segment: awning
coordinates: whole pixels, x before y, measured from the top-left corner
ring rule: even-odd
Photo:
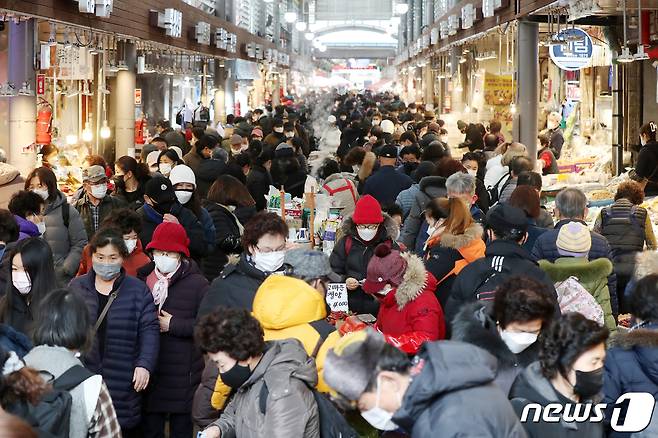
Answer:
[[[235,80],[256,80],[261,79],[260,71],[257,63],[240,59],[235,59]]]

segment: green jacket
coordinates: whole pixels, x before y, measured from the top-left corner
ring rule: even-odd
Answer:
[[[86,193],[76,202],[75,207],[78,211],[83,222],[89,240],[90,242],[96,230],[93,230],[93,220],[90,206]],[[108,193],[103,199],[99,205],[100,209],[99,216],[99,228],[103,221],[113,209],[123,208],[128,206],[124,201],[116,197],[112,196]]]
[[[584,288],[590,293],[601,307],[604,313],[604,322],[606,327],[612,332],[616,332],[616,323],[612,311],[609,290],[607,284],[607,277],[613,272],[613,266],[610,260],[603,258],[588,261],[587,258],[578,258],[564,257],[557,259],[554,264],[545,260],[540,260],[539,264],[542,270],[544,270],[554,283],[561,282],[572,276],[576,277]]]

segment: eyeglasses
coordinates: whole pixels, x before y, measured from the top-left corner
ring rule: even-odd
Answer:
[[[260,252],[264,254],[275,252],[277,252],[285,250],[285,244],[275,249],[269,248],[260,248],[260,247],[256,245],[256,249]]]
[[[376,230],[379,228],[379,224],[369,224],[361,225],[361,224],[357,226],[357,228],[364,229],[372,230]]]

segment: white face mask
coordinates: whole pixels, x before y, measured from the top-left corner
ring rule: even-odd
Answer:
[[[375,406],[371,409],[361,412],[362,417],[370,424],[378,430],[391,431],[398,429],[398,427],[391,419],[393,414],[379,407],[380,391],[380,383],[378,379]]]
[[[375,230],[358,227],[357,228],[357,233],[358,235],[363,241],[368,242],[372,241],[375,237],[377,235],[378,229],[373,229]]]
[[[274,130],[274,132],[281,133],[283,133],[284,130],[283,127],[275,127]]]
[[[137,243],[137,239],[126,239],[128,240],[124,240],[124,242],[127,248],[129,253],[131,253],[136,249]]]
[[[640,141],[642,146],[646,145],[647,141],[643,138],[645,137],[640,136]]]
[[[285,134],[286,138],[293,138],[294,136],[294,132],[288,132]]]
[[[92,185],[91,188],[91,194],[94,198],[99,199],[103,199],[105,196],[107,192],[107,185],[103,183],[103,184]]]
[[[375,126],[376,126],[380,125],[381,121],[382,120],[377,119],[373,119],[372,121],[372,125]]]
[[[378,292],[379,295],[386,296],[390,292],[394,289],[393,288],[390,284],[386,284],[384,288]]]
[[[477,176],[477,170],[471,169],[467,169],[467,173],[470,175],[475,176],[473,177]]]
[[[447,144],[448,140],[448,137],[446,136],[441,136],[440,139],[440,141]]]
[[[516,354],[520,353],[526,349],[531,345],[536,342],[538,336],[537,334],[522,332],[521,333],[511,332],[505,330],[501,330],[500,333],[502,339],[512,353]]]
[[[274,272],[278,270],[283,264],[285,254],[285,250],[279,251],[275,251],[267,253],[263,253],[257,250],[253,256],[253,260],[256,268],[263,272]]]
[[[47,189],[32,189],[31,191],[36,194],[40,196],[41,198],[45,200],[49,197],[49,193]]]
[[[193,196],[193,192],[181,190],[177,190],[176,189],[175,194],[180,204],[184,205],[191,200],[192,196]]]
[[[160,173],[164,175],[165,176],[169,176],[169,173],[170,175],[172,169],[172,165],[168,163],[160,163],[159,166]]]
[[[29,275],[26,271],[12,271],[12,282],[14,286],[19,292],[20,294],[24,295],[28,294],[31,290],[31,281]]]
[[[46,226],[45,222],[42,221],[42,222],[36,224],[38,230],[41,236],[42,235],[46,232]]]
[[[166,274],[173,272],[178,268],[180,261],[178,258],[162,255],[154,255],[154,262],[156,267],[161,273]]]
[[[547,123],[547,127],[549,130],[553,130],[558,127],[558,123],[557,123],[553,121],[548,121]]]

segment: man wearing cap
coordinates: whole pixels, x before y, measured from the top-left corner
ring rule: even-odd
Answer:
[[[282,118],[275,118],[273,124],[272,132],[265,137],[264,142],[268,145],[273,148],[281,143],[287,141],[284,132],[284,123]]]
[[[230,139],[230,149],[229,154],[231,157],[240,154],[243,150],[243,137],[238,134],[233,134]]]
[[[419,145],[422,149],[426,148],[431,143],[434,141],[440,141],[440,132],[441,128],[439,126],[436,122],[429,122],[427,126],[427,130],[424,135],[420,136]]]
[[[253,128],[251,133],[251,137],[250,137],[253,142],[253,140],[258,141],[262,141],[264,137],[263,131],[260,127],[257,127]]]
[[[103,167],[98,165],[94,165],[83,170],[83,183],[84,195],[76,202],[75,207],[79,212],[85,227],[89,241],[98,229],[105,218],[113,209],[118,208],[127,207],[127,204],[119,198],[110,196],[107,186],[108,180]]]
[[[527,239],[527,219],[523,210],[506,204],[498,204],[489,210],[486,218],[488,242],[484,258],[474,261],[461,271],[455,280],[445,310],[447,321],[451,321],[465,303],[481,300],[493,300],[497,286],[510,277],[520,275],[532,278],[546,285],[549,290],[555,293],[555,288],[553,282],[539,267],[532,257],[522,246]]]
[[[363,193],[372,195],[381,205],[386,206],[393,204],[400,192],[407,189],[413,184],[413,180],[407,175],[396,170],[395,166],[398,155],[398,151],[395,145],[385,145],[380,150],[379,158],[380,168],[366,180],[364,187]]]

